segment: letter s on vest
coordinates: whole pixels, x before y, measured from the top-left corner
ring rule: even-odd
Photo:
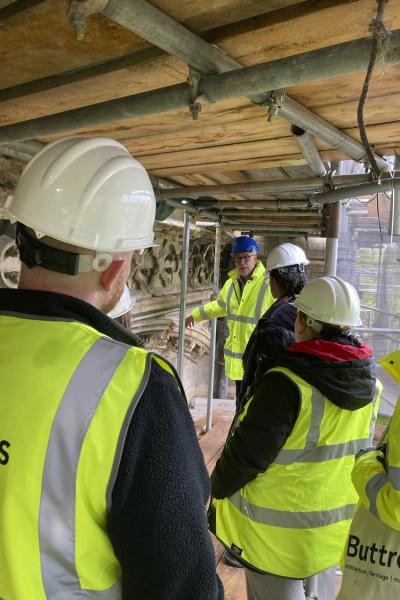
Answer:
[[[6,450],[6,448],[9,448],[11,444],[7,441],[5,440],[1,440],[0,443],[0,465],[5,465],[8,463],[9,459],[9,454]]]

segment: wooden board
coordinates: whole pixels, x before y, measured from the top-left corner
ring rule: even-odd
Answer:
[[[221,559],[217,567],[217,572],[223,582],[225,593],[225,600],[246,600],[245,570],[242,568],[236,568],[225,564]]]
[[[199,442],[208,471],[211,475],[211,473],[219,456],[222,451],[234,414],[234,410],[233,408],[232,413],[226,414],[226,412],[218,411],[214,411],[213,418],[213,425],[210,431],[204,434],[200,433],[199,438]],[[201,432],[205,423],[204,419],[196,422],[196,429]]]
[[[2,79],[1,84],[3,88],[62,71],[79,67],[83,64],[91,64],[111,57],[115,57],[145,48],[150,44],[99,14],[90,16],[84,40],[76,41],[74,32],[67,19],[68,1],[48,0],[30,9],[21,12],[3,21],[1,29]]]
[[[173,178],[184,184],[241,181],[247,178],[241,171],[269,169],[305,165],[305,160],[290,132],[290,124],[281,117],[267,123],[264,109],[256,107],[246,98],[236,98],[215,104],[204,104],[199,120],[193,121],[188,109],[110,123],[99,126],[68,131],[67,134],[109,135],[123,142],[152,174]],[[156,0],[155,5],[196,33],[200,33],[207,41],[218,45],[244,65],[269,61],[369,35],[368,26],[376,12],[376,0],[311,0],[307,2],[276,0],[266,3],[261,0],[204,0],[203,4],[190,0]],[[69,4],[65,1],[47,0],[2,22],[2,86],[5,87],[143,50],[149,47],[148,43],[99,14],[93,15],[88,19],[86,38],[78,43],[65,15]],[[182,82],[187,79],[188,67],[180,60],[161,53],[158,57],[140,64],[71,84],[12,100],[0,102],[0,119],[2,124],[22,121]],[[293,87],[287,91],[291,96],[355,138],[359,139],[356,114],[364,73]],[[377,149],[392,154],[400,145],[400,65],[375,70],[365,110],[368,136]],[[400,28],[400,13],[390,1],[385,8],[385,21],[393,29]],[[343,153],[316,139],[322,159],[337,160],[345,158]],[[40,139],[50,142],[59,135]]]
[[[310,0],[292,8],[261,16],[214,31],[210,37],[231,56],[244,65],[258,64],[268,60],[273,60],[298,54],[368,36],[370,23],[375,18],[377,6],[376,0],[349,0],[345,1],[319,0]],[[392,29],[400,28],[400,13],[396,2],[388,2],[385,8],[385,20]]]

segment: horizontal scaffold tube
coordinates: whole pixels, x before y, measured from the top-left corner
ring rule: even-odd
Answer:
[[[200,37],[145,0],[110,0],[102,11],[104,15],[171,55],[175,56],[201,73],[220,73],[242,68],[241,64],[214,45],[205,41]],[[285,94],[285,98],[279,113],[281,117],[315,135],[335,148],[340,149],[355,160],[366,160],[366,151],[363,145],[338,129]],[[256,95],[249,97],[252,102],[267,106],[270,99],[264,95]],[[309,157],[313,162],[312,170],[316,165],[318,170],[313,170],[314,174],[320,175],[326,173],[321,162],[314,163],[314,158]],[[386,161],[376,154],[375,159],[383,171],[387,171],[390,167]]]
[[[389,192],[395,189],[400,189],[400,178],[389,178],[380,181],[382,182],[372,182],[364,184],[340,188],[327,192],[316,194],[312,197],[312,202],[322,204],[340,201],[353,197],[359,197],[368,196],[379,193]]]
[[[289,180],[253,181],[239,183],[196,186],[188,186],[184,187],[163,189],[159,190],[159,197],[163,199],[178,198],[182,197],[195,199],[205,195],[216,194],[240,194],[244,193],[248,194],[298,192],[304,192],[321,191],[326,187],[360,183],[370,181],[370,175],[346,175],[326,178],[315,177]]]
[[[205,75],[200,79],[198,92],[212,103],[225,99],[266,93],[273,90],[327,79],[336,76],[364,71],[368,65],[372,41],[370,37],[316,50],[298,55],[221,74]],[[192,100],[190,87],[187,82],[143,93],[101,103],[15,124],[0,127],[0,143],[6,143],[74,130],[80,130],[99,125],[147,115],[156,114],[187,107]],[[391,34],[389,47],[380,64],[398,64],[400,60],[400,30],[395,30]]]
[[[237,211],[229,210],[223,210],[222,213],[223,216],[242,218],[242,217],[259,218],[266,219],[264,218],[289,217],[303,217],[320,219],[321,213],[317,211],[313,211],[313,212],[305,210],[304,211],[294,210],[295,211],[285,210],[280,211],[272,210],[235,210]]]

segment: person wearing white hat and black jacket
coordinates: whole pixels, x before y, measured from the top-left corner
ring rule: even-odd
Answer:
[[[333,570],[339,560],[358,497],[350,481],[355,453],[363,446],[368,445],[381,391],[376,382],[374,361],[371,349],[351,335],[351,327],[359,323],[360,302],[357,293],[351,285],[336,277],[324,277],[312,281],[301,291],[295,302],[298,311],[295,327],[295,342],[282,352],[259,380],[252,395],[244,405],[211,477],[212,497],[209,513],[209,525],[211,530],[246,568],[247,591],[249,600],[304,600],[303,580],[323,571],[318,578],[320,600],[333,600]]]

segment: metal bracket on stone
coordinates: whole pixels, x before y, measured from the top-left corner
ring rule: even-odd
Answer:
[[[86,20],[89,15],[100,12],[106,7],[110,0],[70,0],[70,4],[67,16],[70,23],[75,32],[76,38],[79,42],[84,39],[86,25]]]
[[[281,88],[283,89],[279,89],[271,91],[269,97],[260,104],[267,109],[268,122],[272,121],[278,115],[286,96],[286,88]]]
[[[198,120],[199,114],[201,111],[201,104],[200,97],[198,93],[198,89],[201,76],[200,72],[193,68],[189,66],[189,75],[187,81],[190,89],[191,95],[191,100],[189,104],[189,109],[192,115],[192,120]]]

